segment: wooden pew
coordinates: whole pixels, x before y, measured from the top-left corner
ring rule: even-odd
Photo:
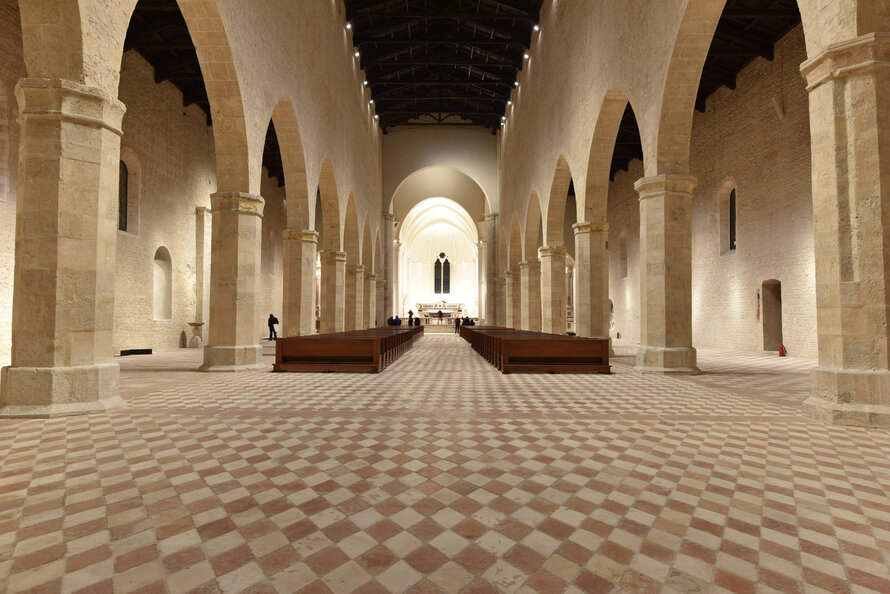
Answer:
[[[609,356],[609,343],[608,339],[584,338],[519,330],[502,327],[480,326],[461,327],[461,336],[469,342],[473,349],[504,374],[518,372],[563,372],[610,373]]]
[[[422,326],[412,327],[387,326],[372,329],[295,337],[283,337],[276,340],[276,356],[272,371],[302,371],[321,372],[330,371],[379,373],[411,348],[414,342],[424,334]]]

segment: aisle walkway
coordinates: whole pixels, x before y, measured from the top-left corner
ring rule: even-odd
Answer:
[[[108,414],[50,420],[0,421],[0,591],[133,591],[272,592],[313,591],[634,592],[707,591],[890,592],[890,432],[827,427],[800,416],[810,362],[702,352],[702,367],[713,372],[696,378],[661,378],[635,374],[631,357],[616,358],[613,375],[501,375],[453,335],[427,336],[383,374],[196,374],[200,352],[188,351],[122,361],[122,392],[131,407]]]

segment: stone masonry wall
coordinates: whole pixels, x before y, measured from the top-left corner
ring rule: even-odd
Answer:
[[[764,280],[779,280],[782,288],[783,342],[793,356],[816,356],[816,322],[810,166],[810,142],[807,92],[798,67],[805,58],[803,34],[799,25],[776,44],[774,61],[757,59],[738,75],[736,91],[722,88],[708,99],[706,112],[694,114],[690,171],[698,180],[693,200],[693,271],[692,275],[693,346],[746,351],[762,351],[762,319],[757,321],[757,294]],[[610,294],[615,305],[615,328],[623,338],[639,341],[639,200],[632,183],[642,175],[642,163],[633,161],[629,173],[619,173],[611,185],[609,199],[610,243]],[[737,193],[737,250],[727,251],[720,240],[720,202],[734,186]],[[627,235],[628,277],[618,278],[619,238],[622,231]],[[772,101],[774,96],[782,108],[784,116],[780,120]]]

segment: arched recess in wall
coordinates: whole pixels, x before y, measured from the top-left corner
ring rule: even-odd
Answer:
[[[166,247],[162,246],[156,250],[154,257],[153,264],[154,283],[153,281],[153,320],[168,320],[172,319],[172,310],[173,296],[172,281],[173,277],[172,268],[172,262],[170,254]]]
[[[119,217],[118,230],[134,235],[138,235],[140,215],[142,170],[141,163],[135,151],[127,146],[122,146],[120,152],[120,169],[118,193]]]

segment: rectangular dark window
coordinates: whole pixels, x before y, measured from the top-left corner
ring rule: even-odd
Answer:
[[[450,263],[448,259],[444,260],[443,273],[443,293],[450,294]]]
[[[127,167],[123,161],[120,161],[119,174],[119,230],[123,231],[127,231],[128,214],[127,210],[128,202],[128,171]]]
[[[736,250],[736,192],[734,188],[730,193],[729,202],[729,250]]]

